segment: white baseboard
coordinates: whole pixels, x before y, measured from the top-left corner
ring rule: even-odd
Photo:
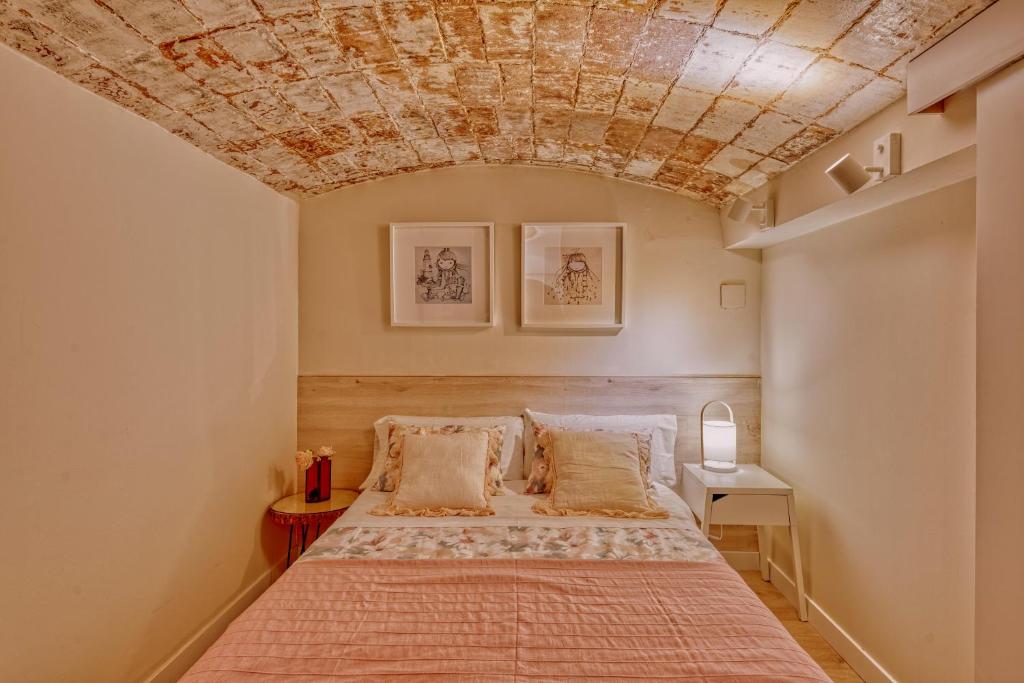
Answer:
[[[737,571],[760,570],[759,553],[755,551],[721,551],[721,553],[731,567]]]
[[[896,683],[896,679],[888,672],[826,612],[811,597],[806,597],[809,622],[818,632],[840,655],[866,683]],[[797,605],[797,593],[794,581],[771,560],[769,560],[771,582],[792,604]]]
[[[144,679],[144,683],[172,683],[179,680],[224,631],[228,625],[276,580],[284,570],[283,558],[241,591],[219,612],[205,624],[183,645]]]

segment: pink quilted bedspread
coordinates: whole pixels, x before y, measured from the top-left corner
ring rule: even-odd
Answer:
[[[721,562],[671,562],[588,560],[311,560],[298,563],[241,615],[184,677],[185,682],[226,681],[418,680],[539,681],[646,679],[733,681],[829,681],[825,675],[731,568]]]

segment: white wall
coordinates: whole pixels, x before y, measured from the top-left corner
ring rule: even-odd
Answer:
[[[759,254],[723,251],[717,210],[677,195],[621,181],[555,169],[492,166],[453,168],[397,177],[344,189],[302,202],[300,240],[300,374],[587,375],[755,374],[759,372]],[[627,247],[627,327],[617,335],[560,334],[520,330],[518,326],[520,223],[556,221],[623,221],[629,224]],[[443,330],[390,328],[388,318],[388,224],[395,221],[459,221],[482,220],[496,223],[497,327],[485,330]],[[744,310],[721,310],[718,287],[723,280],[746,280],[749,302]]]
[[[1021,614],[1024,609],[1024,549],[1020,542],[1024,519],[1024,312],[1024,137],[1020,133],[1024,116],[1024,62],[1018,62],[982,83],[978,89],[978,338],[977,361],[978,370],[977,493],[977,578],[976,671],[978,683],[1001,683],[1020,679]]]
[[[795,487],[808,594],[898,680],[959,683],[973,678],[973,612],[975,276],[974,183],[970,181],[765,250],[763,254],[763,424],[762,463]],[[782,534],[775,533],[774,558],[786,572],[792,573],[791,547]]]
[[[284,555],[284,534],[265,523],[265,507],[291,484],[297,364],[296,204],[135,116],[0,45],[0,481],[4,482],[0,505],[0,679],[7,681],[124,681],[140,679]]]

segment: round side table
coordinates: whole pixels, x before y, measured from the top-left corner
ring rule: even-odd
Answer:
[[[309,526],[316,525],[314,540],[319,536],[322,527],[330,526],[358,497],[359,492],[345,489],[332,489],[331,498],[326,502],[306,503],[304,492],[285,497],[272,504],[268,512],[273,523],[289,527],[289,543],[287,561],[287,566],[290,566],[295,526],[301,527],[301,553],[305,551]]]

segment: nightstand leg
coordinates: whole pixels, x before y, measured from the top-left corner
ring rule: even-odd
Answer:
[[[705,497],[704,508],[704,512],[701,529],[706,538],[709,537],[711,525],[711,519],[712,503],[713,499],[711,494],[706,494]]]
[[[309,525],[303,524],[301,525],[302,531],[302,553],[304,553],[306,549],[308,526]]]
[[[769,535],[767,527],[758,525],[757,530],[759,560],[761,576],[764,581],[770,581],[770,573],[768,561],[770,553],[769,540]]]
[[[288,549],[286,563],[286,568],[290,567],[294,530],[294,523],[289,525]]]
[[[799,616],[802,621],[808,621],[807,606],[805,595],[804,582],[796,512],[795,507],[795,499],[793,494],[788,494],[787,500],[794,561],[795,575]]]

